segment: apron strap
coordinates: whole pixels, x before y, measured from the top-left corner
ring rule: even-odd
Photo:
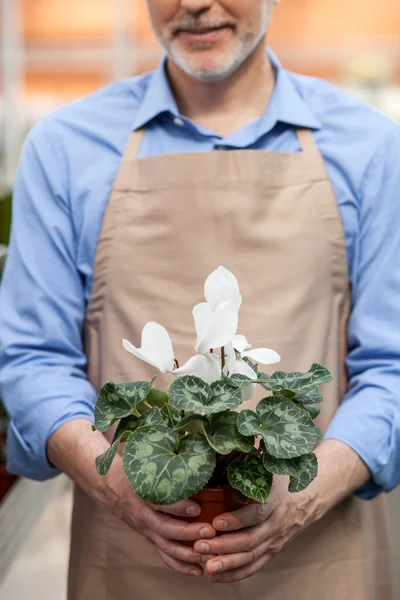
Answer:
[[[145,130],[146,129],[142,128],[132,132],[128,141],[124,154],[124,160],[128,161],[132,161],[137,159],[138,153],[140,149],[141,143],[142,142]]]
[[[301,145],[302,150],[304,157],[309,165],[314,170],[316,170],[326,176],[326,169],[324,161],[319,149],[316,143],[311,130],[303,128],[296,129],[297,136]]]

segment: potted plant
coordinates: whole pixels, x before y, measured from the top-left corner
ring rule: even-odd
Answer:
[[[192,496],[200,505],[203,511],[197,520],[211,523],[214,517],[252,501],[264,503],[270,492],[274,475],[290,476],[289,491],[297,492],[306,488],[318,474],[317,458],[313,452],[316,442],[324,438],[314,422],[320,411],[315,405],[323,400],[318,386],[332,381],[331,373],[321,365],[313,364],[307,373],[277,371],[270,376],[259,370],[258,364],[273,364],[280,361],[279,355],[271,349],[251,349],[244,336],[237,335],[238,315],[242,300],[236,278],[221,266],[207,278],[205,286],[206,301],[196,306],[193,313],[197,334],[196,355],[179,369],[168,333],[160,324],[149,323],[143,328],[141,349],[123,340],[125,349],[165,373],[171,373],[175,378],[168,391],[153,387],[154,380],[123,383],[107,382],[100,390],[96,404],[94,429],[105,433],[115,422],[119,421],[111,447],[96,459],[97,471],[103,475],[107,473],[121,443],[125,443],[123,454],[123,467],[136,495],[154,504],[167,505]],[[257,386],[267,392],[254,410],[246,409],[246,403],[253,395]]]

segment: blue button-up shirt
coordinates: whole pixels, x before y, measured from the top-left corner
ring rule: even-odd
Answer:
[[[86,378],[86,359],[82,345],[82,325],[91,290],[95,252],[103,218],[113,181],[131,131],[146,126],[140,158],[169,153],[245,149],[265,151],[295,152],[300,150],[295,127],[311,128],[326,165],[343,221],[352,290],[352,312],[348,330],[350,388],[326,435],[342,441],[354,449],[370,468],[374,478],[358,493],[367,499],[400,483],[400,126],[327,82],[286,72],[271,54],[276,71],[276,85],[269,107],[260,119],[224,138],[180,115],[166,76],[164,61],[156,72],[120,81],[45,117],[34,127],[25,142],[14,192],[13,224],[9,255],[0,294],[0,391],[12,419],[9,435],[9,470],[20,475],[41,480],[58,474],[46,458],[46,442],[55,430],[69,420],[80,418],[92,419],[97,394]]]

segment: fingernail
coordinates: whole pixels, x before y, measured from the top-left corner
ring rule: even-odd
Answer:
[[[223,565],[222,564],[221,562],[216,562],[214,563],[213,563],[211,568],[212,572],[217,572],[221,570]]]
[[[208,544],[202,543],[201,543],[199,547],[199,551],[202,553],[206,554],[210,554],[210,546]]]
[[[195,577],[197,576],[201,576],[201,575],[198,571],[194,570],[192,570],[191,572],[190,570],[190,575]]]
[[[216,525],[217,529],[221,529],[223,530],[228,528],[228,522],[224,520],[219,520],[221,521],[217,521]]]
[[[186,510],[186,514],[189,516],[197,516],[199,513],[199,509],[195,507],[188,507]]]
[[[199,534],[201,538],[203,538],[208,537],[210,532],[209,531],[208,529],[204,528],[200,530]]]

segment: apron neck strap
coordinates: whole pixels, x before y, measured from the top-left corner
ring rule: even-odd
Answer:
[[[126,147],[124,155],[124,160],[131,161],[136,160],[138,155],[143,138],[145,130],[146,129],[142,128],[135,131],[131,132],[131,134]]]

